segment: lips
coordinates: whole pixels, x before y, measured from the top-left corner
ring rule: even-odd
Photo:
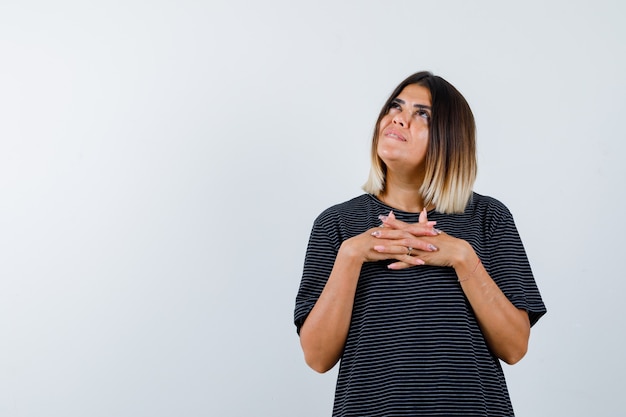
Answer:
[[[389,129],[384,131],[384,136],[387,137],[398,140],[406,142],[408,140],[401,133],[394,129]]]

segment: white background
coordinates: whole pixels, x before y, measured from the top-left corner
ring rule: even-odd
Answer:
[[[305,366],[291,317],[312,220],[326,207],[358,195],[368,172],[371,131],[382,102],[402,78],[424,68],[444,77],[464,94],[476,115],[479,142],[479,176],[475,191],[501,199],[513,212],[549,312],[533,329],[529,353],[520,364],[505,368],[517,416],[623,416],[624,334],[624,208],[626,93],[626,8],[622,1],[264,1],[4,1],[0,3],[0,416],[329,416],[337,370],[319,376]]]

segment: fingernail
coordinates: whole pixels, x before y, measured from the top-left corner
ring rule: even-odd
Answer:
[[[379,215],[378,218],[380,220],[383,222],[387,221],[388,217],[389,216],[383,215]]]
[[[438,249],[437,247],[431,244],[428,245],[428,249],[430,249],[432,251],[437,251]]]
[[[381,233],[380,231],[375,231],[371,233],[371,235],[376,237],[380,237]]]
[[[440,230],[435,228],[433,229],[436,234],[440,234],[443,232]]]

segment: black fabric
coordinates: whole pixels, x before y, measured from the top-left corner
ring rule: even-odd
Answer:
[[[500,362],[489,350],[476,321],[475,317],[452,268],[421,266],[400,270],[388,270],[386,262],[364,263],[356,291],[351,324],[340,366],[335,397],[333,416],[512,416],[513,412]],[[533,325],[546,311],[509,209],[497,200],[474,193],[472,200],[463,214],[448,215],[432,211],[428,213],[428,219],[437,221],[436,227],[471,244],[490,275],[515,306],[527,310]],[[331,271],[338,249],[343,241],[380,224],[379,215],[388,214],[391,209],[373,196],[366,194],[325,210],[315,221],[308,245],[301,284],[297,295],[294,318],[298,331],[317,300]],[[394,210],[395,216],[402,221],[417,222],[419,214]]]

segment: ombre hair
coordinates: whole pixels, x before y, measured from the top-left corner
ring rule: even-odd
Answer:
[[[475,140],[476,130],[473,114],[467,102],[458,90],[444,79],[425,71],[413,74],[400,83],[392,93],[381,110],[374,129],[371,151],[371,166],[369,178],[362,188],[368,193],[378,196],[385,191],[385,183],[387,168],[377,152],[380,124],[382,119],[388,112],[393,101],[407,85],[417,84],[426,88],[431,92],[432,110],[429,126],[429,138],[425,161],[425,176],[419,191],[426,207],[434,204],[436,210],[443,213],[463,213],[471,198],[477,171],[476,144]]]

